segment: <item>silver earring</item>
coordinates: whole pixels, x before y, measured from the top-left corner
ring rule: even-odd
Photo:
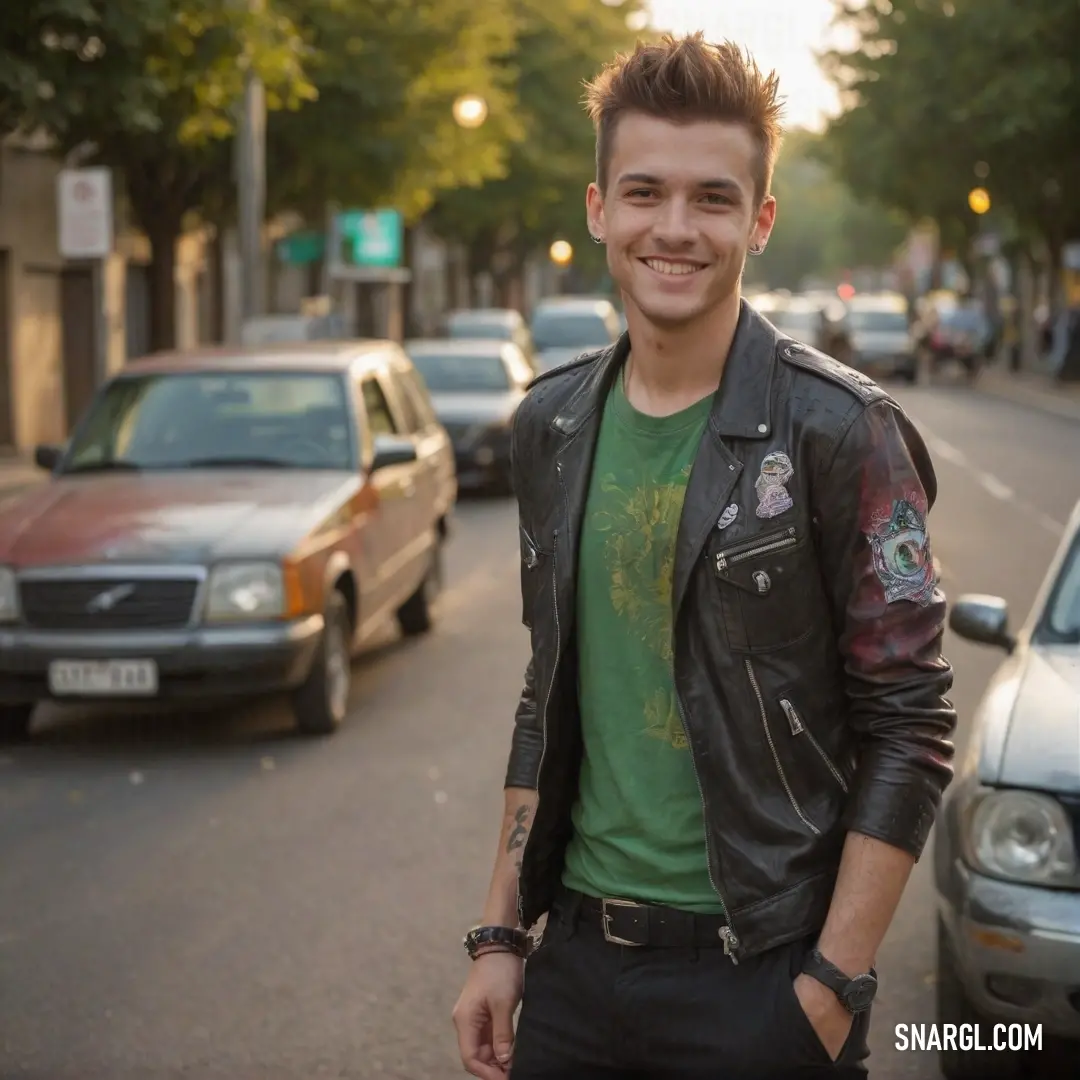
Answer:
[[[601,244],[605,241],[603,237],[594,236],[590,234],[591,238],[595,244]]]
[[[748,249],[750,254],[755,256],[763,254],[766,245],[762,244],[760,245],[756,245]]]

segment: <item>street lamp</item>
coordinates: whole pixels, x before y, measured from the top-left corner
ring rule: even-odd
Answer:
[[[975,214],[980,215],[987,213],[991,207],[991,199],[987,189],[980,187],[976,187],[969,192],[968,199],[968,204],[970,208]]]
[[[487,116],[488,108],[484,99],[478,95],[472,94],[466,94],[457,98],[453,105],[453,114],[456,122],[463,128],[478,128],[483,124]]]
[[[549,256],[552,262],[558,266],[563,267],[567,266],[571,262],[573,255],[573,250],[571,245],[565,240],[558,240],[553,242],[549,250]]]

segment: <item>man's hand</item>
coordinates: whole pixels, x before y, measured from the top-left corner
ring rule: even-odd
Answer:
[[[836,1061],[849,1035],[855,1018],[841,1003],[834,992],[809,975],[799,973],[794,982],[794,989],[800,1004],[832,1061]]]
[[[453,1011],[453,1019],[457,1032],[461,1060],[467,1072],[484,1080],[504,1080],[510,1068],[514,1035],[513,1016],[522,996],[524,960],[506,951],[481,955],[475,960]]]

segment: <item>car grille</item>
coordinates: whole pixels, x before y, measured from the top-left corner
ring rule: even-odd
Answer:
[[[114,577],[107,579],[71,579],[25,580],[20,583],[20,598],[24,622],[33,628],[53,630],[98,630],[175,629],[187,625],[190,620],[198,584],[194,578],[128,579]],[[111,591],[115,597],[111,606],[103,601]]]

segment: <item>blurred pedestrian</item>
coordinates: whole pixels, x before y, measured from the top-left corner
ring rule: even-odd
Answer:
[[[522,612],[532,643],[505,776],[505,819],[481,925],[465,934],[472,965],[454,1012],[462,1061],[473,1076],[525,1080],[705,1077],[735,1080],[807,1075],[864,1076],[878,952],[952,774],[952,669],[941,653],[946,603],[937,583],[926,524],[937,486],[927,448],[900,407],[873,382],[777,332],[740,297],[745,257],[764,251],[777,209],[769,188],[779,140],[778,84],[731,43],[713,47],[694,35],[645,45],[608,66],[589,87],[588,106],[597,130],[597,177],[587,190],[587,220],[626,302],[628,329],[615,344],[539,377],[516,416],[512,454],[520,513]],[[546,915],[541,941],[529,951],[528,936]]]

